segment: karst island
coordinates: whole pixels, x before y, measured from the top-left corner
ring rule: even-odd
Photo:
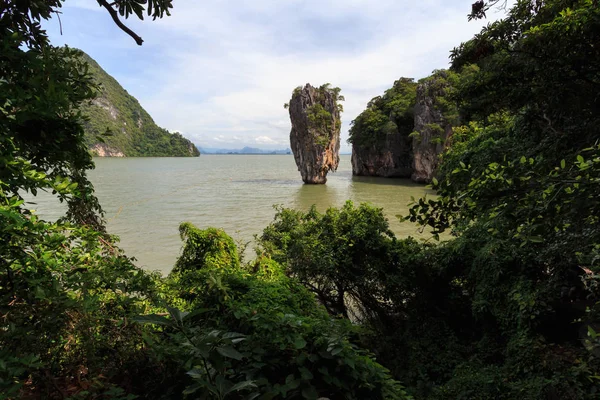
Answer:
[[[290,102],[284,105],[289,111],[291,123],[290,141],[296,164],[304,182],[308,184],[324,184],[327,180],[327,173],[331,171],[336,172],[339,162],[340,134],[341,122],[340,113],[344,110],[339,102],[345,100],[340,94],[340,88],[332,88],[328,83],[316,88],[307,83],[304,87],[297,87],[293,92]]]

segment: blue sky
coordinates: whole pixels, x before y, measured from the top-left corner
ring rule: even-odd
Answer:
[[[466,22],[472,0],[373,0],[369,1],[357,0],[175,0],[171,16],[162,20],[126,21],[129,26],[145,40],[143,46],[137,46],[133,40],[115,26],[110,17],[94,0],[66,0],[61,14],[62,36],[56,18],[44,24],[54,45],[66,44],[84,50],[136,98],[160,126],[183,134],[202,147],[240,148],[246,146],[272,149],[289,147],[290,121],[283,104],[288,102],[293,89],[308,82],[316,86],[328,82],[341,88],[345,98],[342,134],[342,151],[350,150],[346,142],[349,122],[361,112],[371,98],[380,94],[402,76],[420,79],[435,69],[447,67],[449,51],[478,32],[483,25],[502,15],[488,12],[488,21]]]

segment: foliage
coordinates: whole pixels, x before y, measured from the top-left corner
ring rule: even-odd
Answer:
[[[600,62],[595,40],[599,22],[598,9],[591,1],[552,1],[548,2],[520,1],[506,19],[493,23],[470,41],[453,50],[453,68],[457,69],[474,62],[479,69],[464,86],[459,94],[469,106],[469,111],[478,119],[484,120],[488,115],[507,110],[522,117],[522,123],[528,130],[530,134],[521,151],[526,149],[551,156],[587,147],[598,138],[598,124],[597,101],[595,96],[598,79],[597,66]],[[564,140],[565,134],[570,139]]]
[[[414,118],[413,111],[416,100],[416,91],[417,85],[412,78],[401,78],[395,81],[393,87],[387,90],[383,96],[378,96],[372,99],[368,104],[366,110],[361,113],[356,119],[351,122],[348,142],[358,146],[372,146],[381,147],[385,142],[386,137],[393,134],[408,135],[413,131],[414,123]]]
[[[317,304],[310,293],[283,274],[276,262],[260,259],[247,269],[241,268],[235,244],[223,232],[213,229],[201,231],[189,224],[181,225],[181,235],[187,242],[171,276],[165,280],[137,269],[115,244],[116,239],[104,233],[92,187],[85,178],[85,170],[94,166],[85,145],[79,105],[93,98],[94,90],[88,64],[82,62],[79,51],[51,47],[36,22],[60,8],[61,2],[33,3],[1,12],[3,56],[1,60],[2,78],[0,193],[0,311],[2,318],[0,333],[0,390],[10,397],[134,398],[134,393],[152,398],[187,395],[205,398],[239,398],[250,392],[251,398],[296,397],[315,399],[321,394],[334,398],[408,399],[400,385],[389,377],[389,373],[353,342],[354,330],[347,322],[332,320]],[[23,191],[52,190],[61,200],[74,204],[69,212],[74,222],[45,222],[27,209],[19,193]],[[143,4],[128,1],[111,4],[100,1],[120,27],[141,43],[141,39],[114,18],[116,9],[125,17],[133,13],[142,19]],[[155,1],[146,4],[149,15],[162,16],[171,2]],[[325,86],[319,90],[330,91],[340,101],[339,91]],[[167,301],[193,312],[184,312],[163,303]],[[31,29],[30,36],[11,31],[17,27],[22,30]],[[131,324],[134,319],[147,325]],[[18,23],[21,16],[26,29]],[[164,318],[165,308],[171,318]]]
[[[316,144],[325,147],[329,144],[332,136],[341,129],[341,122],[340,113],[344,111],[341,102],[345,100],[341,94],[340,96],[341,89],[337,87],[332,88],[330,83],[326,83],[317,88],[315,88],[311,95],[311,99],[306,109],[307,124],[308,130],[313,136]],[[285,103],[284,108],[288,109],[294,98],[298,99],[302,95],[302,87],[298,87],[294,89],[290,103]]]
[[[433,181],[439,197],[435,199],[420,199],[413,206],[408,219],[432,228],[435,234],[450,230],[457,236],[452,245],[460,253],[461,265],[452,267],[453,277],[469,295],[471,320],[480,324],[472,333],[480,333],[469,345],[481,348],[476,359],[462,362],[454,377],[434,392],[434,398],[456,398],[460,396],[483,398],[524,398],[594,398],[598,385],[599,360],[590,347],[580,346],[589,329],[597,325],[598,292],[596,286],[587,284],[597,275],[597,250],[600,234],[597,227],[600,150],[597,122],[598,50],[593,44],[600,19],[598,8],[590,1],[519,1],[504,20],[491,24],[472,40],[453,51],[453,68],[465,71],[455,93],[465,125],[455,128],[450,149],[443,155],[439,181]],[[487,346],[495,351],[484,351],[483,337]]]
[[[352,245],[364,236],[338,222],[340,214],[356,218],[351,226],[360,226],[363,220],[376,227],[374,221],[349,209],[305,214],[282,209],[263,235],[263,251],[284,265],[286,273],[301,280],[308,289],[329,288],[319,300],[334,314],[342,314],[335,308],[358,306],[361,315],[378,314],[378,318],[363,318],[363,341],[396,376],[419,398],[448,399],[462,398],[501,399],[584,399],[597,397],[600,363],[597,350],[598,307],[599,187],[600,159],[597,88],[600,81],[597,36],[600,14],[594,1],[519,1],[505,19],[491,24],[472,40],[454,50],[448,90],[429,79],[421,82],[424,90],[438,91],[438,110],[454,125],[451,145],[442,156],[439,179],[432,181],[439,197],[416,200],[407,219],[432,228],[435,235],[450,230],[456,237],[438,245],[423,245],[371,232],[371,243],[360,251],[369,262],[356,258]],[[353,126],[368,120],[374,138],[385,127],[387,114],[370,106]],[[381,304],[373,304],[346,293],[345,287],[368,287]],[[335,296],[342,291],[344,299]]]
[[[136,373],[147,373],[140,350],[143,346],[138,328],[126,321],[130,317],[151,310],[150,305],[156,296],[154,281],[156,277],[139,270],[104,234],[84,226],[41,221],[35,214],[23,214],[23,201],[16,196],[9,197],[3,182],[0,186],[0,262],[2,269],[0,276],[0,313],[2,320],[0,337],[0,357],[0,390],[12,398],[26,395],[41,396],[104,392],[117,382],[125,386],[133,385]],[[57,182],[24,162],[22,166],[25,176],[35,176],[38,187],[52,187],[64,196],[72,195],[76,188],[67,181]]]
[[[187,397],[210,398],[403,399],[409,396],[393,377],[407,383],[411,393],[422,399],[596,399],[599,383],[600,154],[597,87],[600,82],[597,39],[600,12],[592,0],[519,1],[505,19],[492,24],[453,52],[453,71],[442,74],[452,85],[430,78],[423,87],[439,98],[436,105],[446,121],[463,121],[453,129],[452,144],[442,156],[439,179],[432,182],[439,196],[417,200],[406,218],[432,228],[435,234],[451,230],[452,239],[436,244],[394,238],[380,208],[349,203],[340,209],[300,212],[281,208],[261,236],[256,261],[243,265],[234,241],[219,229],[201,230],[186,222],[179,229],[185,246],[170,277],[164,278],[138,270],[102,228],[101,211],[84,171],[92,167],[81,123],[81,103],[92,99],[96,89],[87,66],[75,50],[51,47],[38,23],[60,9],[61,1],[10,2],[1,4],[0,149],[0,394],[10,398],[176,398]],[[409,122],[416,83],[403,79],[382,97],[374,100],[353,126],[368,142],[388,132],[413,132]],[[66,218],[48,223],[27,209],[20,193],[48,190],[70,205]],[[98,1],[110,13],[162,16],[171,4],[167,1],[105,3]],[[316,92],[341,101],[338,89],[323,84]],[[439,133],[442,123],[427,128]],[[323,112],[315,108],[315,124]],[[474,17],[484,15],[486,2]]]
[[[43,53],[35,50],[24,51],[19,47],[26,43],[26,35],[11,34],[10,24],[7,17],[0,19],[2,53],[7,56],[0,59],[0,69],[2,76],[0,83],[0,128],[3,134],[0,138],[0,176],[4,185],[3,189],[8,197],[19,196],[19,190],[29,191],[36,195],[38,189],[49,187],[39,180],[37,173],[44,173],[52,182],[67,179],[78,183],[79,197],[61,196],[62,201],[68,201],[71,215],[74,221],[101,226],[100,221],[94,213],[101,213],[100,205],[90,195],[92,188],[85,176],[85,170],[93,167],[92,159],[83,143],[83,130],[79,123],[80,114],[72,108],[72,104],[91,98],[93,94],[91,82],[83,63],[72,58],[74,52],[70,49],[46,48]],[[87,198],[87,210],[81,210],[77,203],[77,198]],[[26,162],[29,173],[25,175],[23,168]]]
[[[356,209],[349,200],[342,209],[331,208],[321,215],[314,207],[306,213],[288,209],[278,208],[274,221],[263,232],[260,242],[262,251],[270,257],[286,266],[286,274],[296,279],[310,289],[331,314],[347,317],[352,313],[354,318],[366,317],[365,311],[375,312],[380,308],[385,308],[386,297],[377,284],[382,278],[384,273],[391,262],[389,249],[394,245],[393,235],[389,229],[388,222],[383,216],[382,210],[363,204]]]
[[[267,399],[279,397],[315,399],[319,397],[354,399],[401,399],[407,397],[399,384],[391,379],[388,372],[370,358],[369,353],[353,344],[354,328],[346,322],[333,320],[317,305],[312,295],[300,285],[283,274],[280,266],[269,258],[260,258],[247,267],[241,268],[231,237],[213,229],[201,230],[186,222],[181,227],[182,236],[186,241],[176,268],[170,275],[175,296],[187,300],[179,305],[188,311],[170,310],[171,319],[155,316],[140,317],[142,322],[168,326],[162,331],[157,331],[152,341],[156,351],[162,352],[187,372],[188,377],[173,376],[186,386],[185,393],[197,393],[208,398],[252,398]]]
[[[423,99],[430,99],[433,108],[441,114],[441,119],[439,123],[445,126],[457,126],[460,119],[455,93],[456,88],[462,86],[462,75],[450,70],[436,70],[430,76],[419,81],[419,87],[422,92],[418,96]]]
[[[474,19],[479,19],[486,18],[486,12],[491,8],[497,5],[499,9],[506,9],[508,1],[506,0],[490,0],[492,1],[476,0],[472,5],[471,13],[468,16],[468,20],[470,21]]]
[[[464,312],[464,296],[457,294],[455,299],[446,297],[454,283],[447,281],[438,269],[438,260],[453,260],[446,254],[435,254],[429,245],[420,244],[413,239],[397,240],[391,232],[381,210],[365,204],[356,207],[350,202],[340,209],[330,208],[322,215],[313,208],[307,213],[280,208],[273,223],[265,229],[261,238],[261,252],[283,264],[287,275],[296,279],[313,292],[332,316],[341,315],[361,324],[366,329],[362,336],[363,343],[376,351],[378,358],[411,385],[428,374],[426,386],[441,375],[447,376],[456,362],[456,353],[464,352],[462,345],[453,339],[456,335],[441,316],[445,310],[453,310],[454,320],[450,325],[465,322],[460,312]],[[454,361],[443,354],[453,352]],[[442,349],[439,337],[445,337]],[[448,364],[442,363],[445,356]]]
[[[39,23],[61,9],[62,1],[20,1],[0,3],[0,218],[0,396],[4,398],[88,398],[98,396],[127,399],[127,391],[135,391],[156,378],[154,365],[145,354],[141,328],[128,322],[133,315],[152,311],[151,304],[158,300],[155,276],[137,269],[115,244],[116,239],[106,234],[102,222],[102,212],[85,172],[94,166],[85,142],[78,105],[93,98],[95,89],[88,66],[74,49],[52,47]],[[35,195],[40,191],[49,191],[70,206],[65,217],[56,222],[45,222],[29,209],[21,196],[25,191]],[[139,376],[146,376],[149,381],[139,387]],[[164,0],[153,0],[148,6],[163,4]]]
[[[565,2],[553,1],[541,8],[528,2],[521,2],[512,11],[507,19],[492,25],[471,41],[456,49],[454,54],[455,66],[459,66],[469,58],[479,63],[459,93],[472,116],[479,119],[464,131],[473,131],[469,136],[452,140],[455,147],[446,154],[439,191],[443,195],[435,207],[420,211],[423,218],[412,216],[430,224],[440,231],[450,226],[466,226],[475,219],[486,225],[492,234],[498,233],[527,242],[546,242],[563,259],[567,253],[574,263],[573,245],[587,253],[598,240],[594,229],[588,228],[595,223],[593,215],[597,208],[595,187],[598,151],[596,142],[600,136],[596,122],[597,99],[595,93],[598,77],[593,71],[599,62],[597,49],[593,49],[585,33],[593,31],[600,20],[598,9],[589,2],[577,2],[571,10]],[[486,46],[494,47],[486,53],[474,52]],[[524,93],[522,82],[534,82]],[[585,63],[581,60],[580,50],[587,54]],[[437,215],[428,219],[431,212]],[[582,34],[572,35],[572,30]]]

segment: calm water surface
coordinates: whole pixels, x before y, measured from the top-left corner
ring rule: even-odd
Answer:
[[[178,225],[184,221],[189,221],[201,228],[212,226],[222,228],[236,240],[249,241],[273,220],[275,212],[273,205],[278,204],[307,211],[313,203],[321,212],[331,206],[339,206],[349,199],[356,203],[367,202],[383,208],[393,230],[398,236],[419,235],[415,225],[397,222],[396,214],[406,214],[411,195],[417,197],[432,193],[423,186],[404,180],[377,178],[353,177],[351,173],[350,155],[343,155],[337,172],[328,174],[327,185],[304,185],[291,155],[203,155],[198,158],[96,158],[96,168],[89,175],[106,215],[109,231],[121,237],[121,246],[127,254],[136,258],[140,266],[151,270],[170,271],[180,251],[181,243],[178,234]],[[35,207],[41,215],[49,219],[58,217],[64,211],[57,202],[38,196]]]

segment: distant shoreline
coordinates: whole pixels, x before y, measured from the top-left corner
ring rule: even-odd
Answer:
[[[284,155],[282,156],[291,155],[293,154],[289,153],[235,153],[231,152],[233,153],[201,153],[201,155],[254,155],[258,156],[265,155]]]
[[[290,153],[285,154],[281,153],[201,153],[202,156],[207,155],[245,155],[262,156],[269,155],[269,156],[273,155],[286,156],[290,156],[294,154]],[[351,153],[340,153],[340,155],[351,155]]]

